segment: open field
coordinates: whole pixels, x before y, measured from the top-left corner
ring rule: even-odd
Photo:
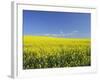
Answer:
[[[39,36],[24,36],[23,39],[23,69],[31,69],[48,68],[52,68],[69,67],[73,67],[86,66],[90,66],[91,64],[91,44],[90,39],[76,38],[59,38],[55,37]]]

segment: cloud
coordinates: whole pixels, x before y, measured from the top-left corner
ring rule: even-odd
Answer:
[[[50,33],[44,34],[36,34],[41,36],[45,36],[58,37],[75,37],[79,31],[77,30],[75,30],[69,33],[64,33],[61,29],[59,34],[48,34]]]
[[[74,31],[72,32],[75,33],[80,32],[76,30]]]
[[[72,36],[76,35],[79,31],[75,30],[71,32],[66,34],[66,36]]]
[[[61,29],[60,32],[60,34],[63,34],[64,33]]]

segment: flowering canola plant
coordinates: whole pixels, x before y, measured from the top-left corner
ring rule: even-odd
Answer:
[[[33,69],[48,68],[52,68],[69,67],[73,67],[86,66],[90,66],[91,64],[91,43],[90,39],[82,38],[65,38],[45,36],[33,36],[27,35],[29,36],[24,36],[23,39],[23,69]]]

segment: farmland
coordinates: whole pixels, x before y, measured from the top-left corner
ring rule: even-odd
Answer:
[[[30,36],[24,36],[23,39],[23,69],[33,69],[48,68],[52,68],[69,67],[73,67],[86,66],[90,66],[91,64],[91,44],[90,39],[82,38],[60,38],[56,37],[42,36],[32,36],[28,35]]]

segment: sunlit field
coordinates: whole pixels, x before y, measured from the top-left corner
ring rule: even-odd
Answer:
[[[78,38],[61,38],[45,36],[24,36],[23,39],[23,69],[33,69],[48,68],[52,68],[69,67],[90,66],[91,64],[91,50],[90,43],[91,45],[90,39]]]

